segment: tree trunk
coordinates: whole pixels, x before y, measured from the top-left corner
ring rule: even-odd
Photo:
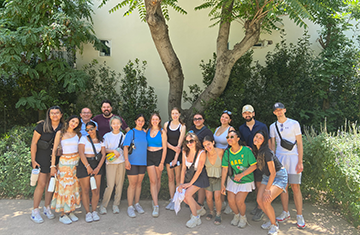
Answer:
[[[162,13],[161,6],[161,0],[144,0],[147,14],[146,15],[146,20],[150,29],[151,35],[162,62],[165,68],[169,78],[169,84],[168,109],[168,113],[173,107],[177,107],[181,109],[181,101],[183,89],[183,85],[184,77],[181,65],[179,60],[173,48],[169,37],[168,28],[164,17]]]
[[[260,34],[260,26],[262,22],[258,21],[252,24],[248,20],[244,26],[246,31],[243,39],[241,42],[236,44],[232,50],[229,50],[227,44],[230,31],[230,22],[226,22],[220,23],[220,25],[217,42],[217,54],[216,69],[214,78],[212,82],[203,92],[199,97],[192,105],[189,110],[186,110],[186,115],[187,117],[191,116],[194,111],[203,112],[205,108],[205,104],[211,100],[216,98],[220,96],[225,89],[228,82],[231,71],[233,67],[237,60],[247,52],[254,44],[258,42]],[[222,15],[226,15],[226,11],[232,12],[232,5],[227,9],[223,9]]]

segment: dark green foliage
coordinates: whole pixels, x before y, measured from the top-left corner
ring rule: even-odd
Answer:
[[[45,0],[41,1],[19,0],[4,0],[5,7],[0,8],[0,70],[1,84],[11,88],[7,93],[12,98],[7,100],[13,108],[23,108],[39,111],[39,116],[33,115],[30,121],[34,122],[41,118],[42,111],[53,105],[59,105],[71,113],[71,104],[75,99],[75,91],[84,88],[87,75],[83,71],[74,69],[75,55],[76,51],[81,50],[83,43],[99,43],[93,31],[91,23],[91,1],[86,0],[66,1],[57,1]],[[15,107],[13,99],[18,101]]]
[[[237,61],[232,70],[226,89],[220,97],[208,103],[204,114],[208,124],[213,127],[218,126],[221,113],[226,109],[235,112],[232,125],[236,128],[245,122],[241,115],[241,109],[243,105],[250,104],[254,106],[257,120],[269,125],[277,119],[272,112],[272,107],[275,102],[283,102],[287,109],[287,117],[298,120],[302,126],[313,126],[319,131],[319,124],[327,119],[328,130],[334,131],[342,124],[342,120],[347,119],[351,121],[360,120],[360,95],[360,77],[358,73],[360,58],[359,50],[338,30],[337,34],[332,33],[332,40],[324,50],[317,57],[310,48],[309,37],[306,33],[296,44],[287,44],[285,40],[275,46],[275,51],[267,53],[264,67],[257,63],[253,63],[251,50]],[[201,67],[203,71],[203,85],[209,85],[215,73],[215,57],[207,63],[202,62]],[[186,101],[193,102],[193,97],[197,97],[201,91],[190,88],[190,95],[184,94]]]
[[[119,85],[121,75],[117,73],[109,67],[106,63],[100,64],[97,60],[93,60],[93,61],[84,67],[84,71],[88,74],[89,78],[87,81],[85,90],[77,92],[78,99],[76,103],[76,109],[80,114],[81,108],[87,107],[91,109],[94,115],[95,114],[101,113],[100,106],[101,108],[101,103],[104,99],[108,99],[112,102],[113,112],[118,115],[121,102],[121,96],[116,90]]]
[[[135,126],[134,120],[137,115],[141,113],[148,119],[153,112],[157,111],[157,97],[154,91],[154,88],[148,85],[146,77],[145,78],[146,61],[141,62],[137,58],[134,62],[129,61],[127,65],[123,68],[123,76],[117,73],[104,63],[105,64],[100,64],[95,60],[84,68],[84,69],[90,78],[87,82],[87,87],[85,91],[79,91],[78,94],[79,99],[76,105],[78,112],[84,107],[89,107],[92,111],[94,115],[100,113],[100,105],[103,99],[107,99],[112,102],[113,112],[114,113],[122,116],[131,128]]]
[[[138,114],[144,114],[147,124],[150,117],[151,113],[157,111],[157,97],[152,86],[149,86],[146,81],[145,72],[147,61],[140,62],[137,58],[134,63],[129,60],[128,64],[123,68],[124,76],[121,80],[120,92],[122,101],[120,111],[121,109],[121,115],[127,122],[130,127],[136,127],[134,122],[135,118]]]
[[[311,199],[327,201],[336,207],[341,209],[341,213],[357,228],[360,224],[360,137],[358,128],[354,125],[346,132],[346,127],[336,133],[330,134],[323,130],[320,135],[315,134],[314,130],[308,131],[304,137],[304,169],[302,183],[302,187],[304,195],[308,195]]]
[[[30,150],[30,145],[33,133],[34,126],[25,127],[17,126],[11,129],[0,141],[0,197],[14,198],[19,196],[26,197],[31,197],[35,188],[30,186],[31,163]]]

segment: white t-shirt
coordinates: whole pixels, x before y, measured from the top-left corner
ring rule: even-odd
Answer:
[[[83,153],[88,154],[95,154],[93,150],[92,144],[90,142],[87,137],[88,136],[82,136],[80,139],[79,144],[84,144],[85,146],[85,152]],[[105,146],[103,142],[100,143],[94,143],[95,148],[97,153],[99,153],[101,151],[101,147]]]
[[[280,133],[283,139],[285,139],[293,143],[296,141],[296,136],[302,134],[301,131],[300,124],[295,120],[288,118],[287,119],[284,123],[282,123],[278,122],[278,121],[270,125],[270,138],[276,137],[276,154],[277,156],[284,155],[298,155],[298,151],[297,146],[296,144],[291,151],[290,151],[280,146],[281,140],[276,129],[275,124],[277,124]]]
[[[104,144],[106,149],[109,150],[114,150],[117,148],[118,148],[121,137],[122,137],[121,144],[124,142],[125,138],[124,134],[121,132],[117,134],[112,133],[114,132],[109,132],[104,135]],[[119,164],[124,162],[125,161],[122,150],[119,150],[120,154],[119,158],[118,158],[112,162],[109,162],[106,160],[107,165],[108,164]]]

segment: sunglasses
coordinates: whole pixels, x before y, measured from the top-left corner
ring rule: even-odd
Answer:
[[[196,141],[193,139],[189,140],[185,140],[185,143],[188,144],[192,144]]]
[[[222,112],[230,115],[232,115],[232,112],[227,110],[226,110]]]
[[[226,136],[226,139],[230,139],[228,138],[233,139],[236,137],[233,135],[231,136]]]
[[[199,121],[203,120],[203,118],[193,118],[193,121]]]
[[[86,128],[85,131],[87,132],[91,131],[95,129],[95,127],[90,127],[92,128]]]

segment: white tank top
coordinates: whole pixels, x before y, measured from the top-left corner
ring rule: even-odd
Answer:
[[[202,150],[199,152],[194,165],[195,170],[197,170],[198,163],[200,158],[201,153],[205,151],[203,150]],[[187,168],[190,168],[192,164],[192,162],[188,162],[187,159],[187,158],[185,154],[185,164]]]
[[[78,145],[79,139],[78,135],[75,135],[74,137],[67,139],[61,140],[61,145],[63,154],[69,154],[78,153]]]

